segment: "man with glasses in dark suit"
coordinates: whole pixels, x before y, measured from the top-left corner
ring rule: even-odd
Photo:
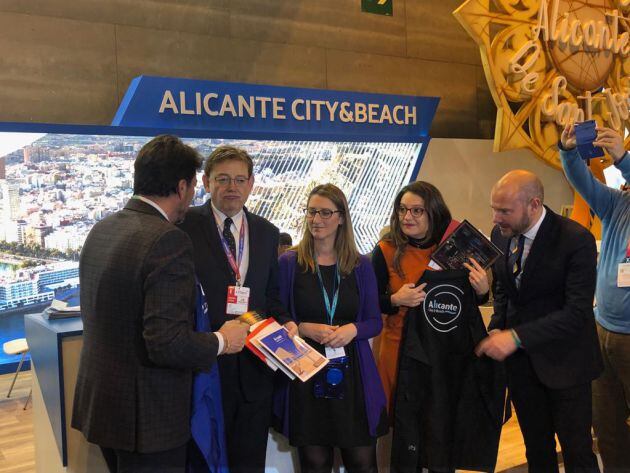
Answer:
[[[278,254],[279,230],[267,220],[250,212],[244,207],[254,185],[253,161],[245,150],[229,146],[219,146],[207,159],[204,166],[203,185],[212,198],[203,205],[190,209],[180,227],[190,236],[194,247],[195,271],[208,300],[211,325],[213,329],[249,310],[255,310],[274,317],[279,323],[286,323],[291,335],[298,331],[279,299],[278,274]],[[264,473],[268,432],[270,427],[273,386],[273,371],[249,351],[245,350],[232,356],[220,357],[219,362],[229,467],[231,473]]]
[[[495,226],[492,232],[492,241],[506,254],[493,265],[494,314],[489,325],[489,336],[478,344],[477,353],[506,363],[509,390],[525,442],[529,471],[558,472],[555,437],[557,433],[562,450],[566,472],[599,472],[598,463],[592,449],[591,424],[592,419],[591,396],[591,381],[600,375],[602,365],[593,312],[593,301],[596,273],[596,247],[594,237],[579,224],[556,214],[544,204],[544,189],[538,177],[531,172],[518,170],[509,172],[496,183],[491,192],[491,204]]]
[[[208,370],[219,355],[233,353],[242,350],[248,326],[237,321],[226,323],[214,333],[194,333],[193,317],[196,291],[191,242],[187,235],[173,224],[184,217],[194,195],[197,170],[202,162],[196,151],[173,136],[162,135],[148,142],[140,151],[134,163],[134,194],[124,208],[94,225],[83,246],[80,261],[81,313],[84,325],[82,350],[74,401],[72,426],[83,432],[87,440],[100,446],[111,472],[168,473],[184,473],[187,441],[190,437],[190,413],[193,370]]]

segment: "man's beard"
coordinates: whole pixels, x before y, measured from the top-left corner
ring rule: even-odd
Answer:
[[[182,223],[185,219],[185,218],[189,205],[185,205],[178,209],[178,211],[174,224],[178,225]]]
[[[531,222],[529,216],[526,214],[524,214],[522,219],[518,223],[516,226],[510,226],[504,229],[500,227],[501,233],[504,237],[512,237],[518,235],[523,234],[528,227],[529,227]]]
[[[514,234],[517,235],[523,234],[527,229],[530,226],[531,222],[529,216],[525,213],[523,217],[519,223],[518,227],[514,229]]]

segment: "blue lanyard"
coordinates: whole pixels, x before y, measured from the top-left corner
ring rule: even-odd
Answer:
[[[316,267],[320,288],[322,292],[325,304],[327,315],[328,320],[330,325],[332,326],[338,302],[340,283],[341,278],[339,273],[338,264],[335,265],[335,279],[333,282],[333,286],[334,294],[333,298],[332,307],[331,305],[329,297],[323,282],[323,279],[320,271],[319,264],[316,263]]]

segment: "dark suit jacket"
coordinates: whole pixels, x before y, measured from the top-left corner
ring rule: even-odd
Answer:
[[[193,243],[195,271],[207,297],[212,330],[218,330],[224,322],[232,318],[225,314],[228,285],[235,285],[235,279],[223,249],[210,201],[203,205],[191,208],[188,212],[184,221],[180,226],[190,237]],[[271,316],[281,323],[291,320],[289,315],[279,300],[278,273],[278,249],[279,230],[267,220],[245,210],[247,222],[249,249],[249,264],[244,286],[250,288],[250,298],[249,309],[259,311]],[[219,366],[222,385],[239,385],[245,398],[249,401],[271,398],[273,387],[272,371],[248,350],[244,349],[240,354],[219,356]]]
[[[519,290],[515,285],[507,267],[507,256],[509,252],[509,239],[502,237],[497,226],[492,230],[492,241],[507,255],[494,263],[493,270],[494,313],[488,330],[511,328],[515,329],[539,379],[546,386],[556,389],[566,388],[589,382],[601,373],[602,365],[593,312],[593,302],[596,278],[596,247],[594,237],[580,224],[555,214],[547,207],[547,213],[534,240],[524,266]]]
[[[82,351],[74,401],[72,426],[82,431],[89,441],[104,447],[147,453],[171,449],[183,445],[190,436],[190,414],[192,369],[209,369],[216,357],[219,342],[213,333],[194,333],[195,284],[191,242],[185,233],[170,223],[154,208],[139,200],[131,199],[124,209],[97,223],[88,235],[81,254],[80,267],[81,310],[84,326]]]

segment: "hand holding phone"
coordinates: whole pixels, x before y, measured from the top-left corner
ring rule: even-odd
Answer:
[[[604,156],[604,152],[602,148],[594,145],[593,143],[597,138],[596,124],[595,120],[590,120],[575,124],[575,134],[578,151],[581,156],[584,160],[590,160],[590,159]]]

